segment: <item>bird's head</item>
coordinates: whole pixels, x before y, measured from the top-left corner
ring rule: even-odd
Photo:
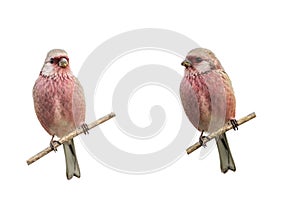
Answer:
[[[223,69],[219,61],[211,51],[207,49],[201,48],[198,48],[191,50],[187,55],[185,59],[181,64],[181,65],[185,66],[186,70],[191,72],[193,71],[197,71],[200,73],[204,73],[213,70],[219,69]]]
[[[41,74],[45,76],[52,76],[66,74],[71,73],[71,72],[69,64],[69,59],[66,51],[65,51],[61,49],[54,49],[50,51],[49,51],[46,57],[43,67],[41,71]]]

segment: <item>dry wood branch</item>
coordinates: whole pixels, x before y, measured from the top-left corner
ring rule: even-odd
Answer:
[[[57,141],[60,143],[54,143],[54,148],[56,148],[62,144],[70,140],[84,132],[85,131],[81,128],[80,128],[71,132]],[[29,165],[46,155],[52,151],[53,149],[49,146],[43,150],[27,160],[27,164]],[[89,124],[88,125],[88,130],[89,130],[110,119],[116,116],[114,113],[111,113]]]
[[[203,146],[209,141],[219,136],[224,133],[233,128],[231,124],[226,124],[226,125],[217,131],[212,133],[209,135],[203,138],[203,143],[201,144],[198,142],[191,146],[187,149],[186,150],[187,154],[189,154],[191,153],[202,146]],[[237,121],[237,124],[240,125],[256,117],[256,115],[254,112],[242,118]]]

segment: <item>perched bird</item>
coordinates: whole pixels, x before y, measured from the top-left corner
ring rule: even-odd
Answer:
[[[47,55],[43,66],[33,88],[33,94],[34,106],[37,117],[43,127],[52,137],[50,145],[53,149],[53,143],[58,141],[53,141],[54,135],[60,138],[79,127],[81,126],[87,133],[87,127],[85,123],[85,101],[83,89],[78,79],[72,74],[69,63],[69,59],[66,51],[59,49],[52,49]],[[66,164],[66,173],[67,179],[71,179],[73,176],[80,177],[80,172],[73,139],[63,144]]]
[[[223,127],[227,123],[232,123],[234,130],[237,130],[237,123],[235,117],[236,101],[230,79],[224,70],[219,61],[210,50],[202,48],[197,48],[190,51],[183,62],[181,63],[185,68],[184,78],[183,79],[180,86],[180,95],[184,110],[187,116],[195,128],[202,132],[199,141],[201,143],[204,136],[202,136],[203,132],[211,133]],[[220,160],[221,172],[226,173],[229,169],[235,171],[236,167],[230,151],[229,145],[225,134],[216,139]]]

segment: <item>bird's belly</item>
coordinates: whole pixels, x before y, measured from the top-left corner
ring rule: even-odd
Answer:
[[[223,81],[217,77],[212,77],[208,78],[203,76],[198,76],[200,77],[194,78],[186,77],[182,80],[180,88],[180,94],[184,110],[187,116],[195,128],[206,131],[211,132],[215,131],[222,127],[229,119],[228,112],[231,112],[231,108],[227,104],[228,95],[227,94],[227,88],[223,85]]]
[[[73,117],[72,109],[68,108],[69,106],[59,104],[58,102],[54,108],[53,119],[53,120],[51,124],[49,124],[49,128],[50,128],[52,133],[58,137],[62,137],[72,131],[76,128],[75,123]]]
[[[51,135],[55,135],[61,137],[67,134],[84,123],[85,117],[85,106],[84,95],[83,90],[78,80],[74,77],[65,78],[63,77],[58,77],[54,79],[41,76],[40,75],[35,84],[33,91],[34,105],[37,116],[41,124],[46,131]]]

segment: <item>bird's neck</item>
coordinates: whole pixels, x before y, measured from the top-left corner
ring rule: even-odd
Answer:
[[[67,70],[63,69],[65,70],[56,71],[49,73],[42,70],[40,73],[40,76],[42,76],[46,78],[55,79],[68,79],[73,77],[73,73],[69,70]]]

